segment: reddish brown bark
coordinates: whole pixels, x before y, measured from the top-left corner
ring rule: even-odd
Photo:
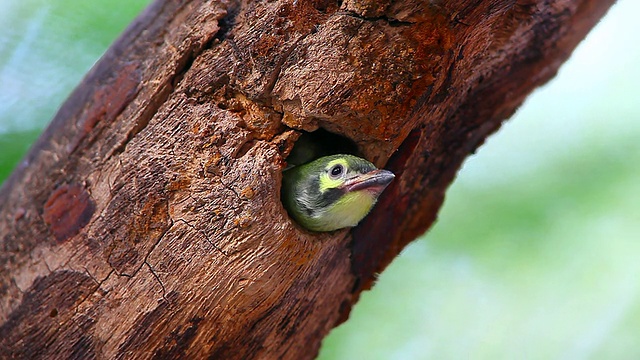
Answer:
[[[329,330],[345,319],[360,293],[399,251],[431,224],[460,163],[508,118],[534,88],[548,80],[614,0],[510,0],[373,2],[353,0],[340,3],[319,1],[219,2],[165,0],[154,3],[111,48],[70,97],[32,150],[0,191],[0,353],[1,357],[144,358],[208,357],[213,358],[312,358]],[[353,140],[363,156],[398,175],[370,216],[356,229],[318,234],[305,231],[290,220],[278,199],[283,163],[301,130],[312,131],[322,128]]]

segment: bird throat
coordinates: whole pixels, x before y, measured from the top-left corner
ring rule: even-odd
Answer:
[[[365,190],[346,193],[324,211],[323,222],[336,226],[336,228],[349,227],[353,227],[365,216],[370,212],[378,197]]]

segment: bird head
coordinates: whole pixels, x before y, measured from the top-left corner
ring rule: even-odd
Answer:
[[[330,231],[354,226],[367,215],[375,204],[379,196],[395,176],[392,172],[378,169],[367,160],[351,155],[340,154],[322,157],[309,163],[286,170],[283,174],[283,202],[289,213],[296,221],[308,229],[314,231]]]

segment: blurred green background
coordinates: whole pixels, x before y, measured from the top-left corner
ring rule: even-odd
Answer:
[[[437,222],[427,235],[411,244],[385,271],[372,291],[364,293],[349,321],[333,331],[323,344],[320,359],[640,359],[640,95],[640,49],[638,45],[640,1],[620,0],[580,46],[552,82],[535,92],[521,109],[464,166],[450,190]],[[79,80],[148,1],[0,0],[0,181],[4,180]]]

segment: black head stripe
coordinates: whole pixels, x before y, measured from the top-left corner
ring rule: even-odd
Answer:
[[[344,193],[341,189],[335,188],[330,188],[325,191],[321,196],[319,205],[322,207],[326,207],[338,201],[340,198]]]

